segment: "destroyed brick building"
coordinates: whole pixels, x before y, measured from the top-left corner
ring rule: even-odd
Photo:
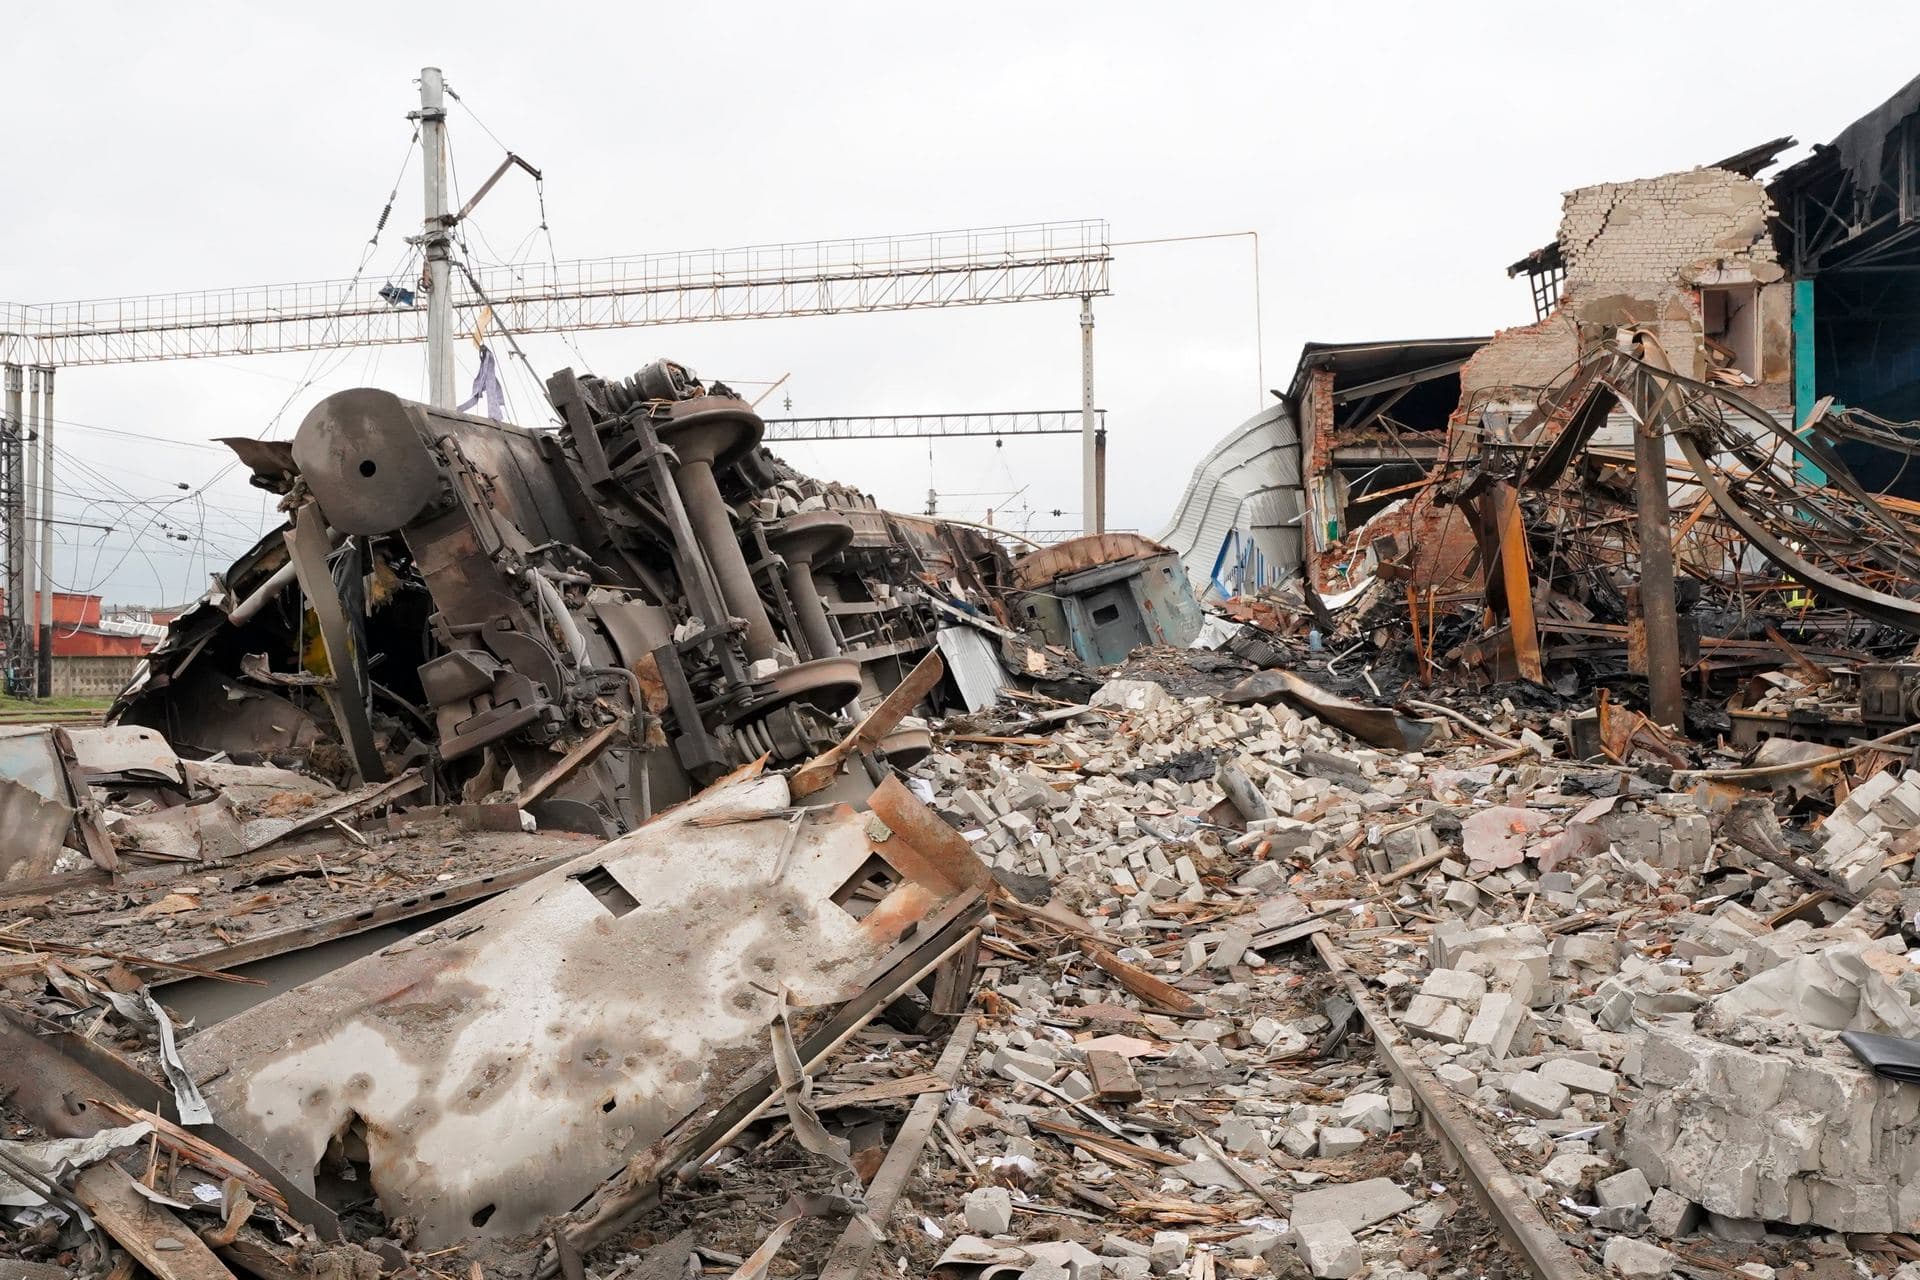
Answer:
[[[1569,192],[1555,240],[1519,261],[1539,314],[1493,336],[1308,344],[1287,390],[1204,459],[1159,538],[1105,532],[1014,553],[990,530],[899,514],[776,458],[745,399],[667,359],[615,380],[566,369],[547,381],[552,423],[510,425],[363,388],[320,399],[288,442],[228,442],[286,517],[188,610],[102,723],[1,728],[0,1264],[25,1277],[676,1277],[1235,1278],[1920,1275],[1920,773],[1920,532],[1903,465],[1918,450],[1911,356],[1920,80],[1810,156],[1775,172],[1786,138],[1695,170]]]

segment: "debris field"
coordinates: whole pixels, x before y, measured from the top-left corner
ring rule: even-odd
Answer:
[[[1524,259],[1539,322],[1485,338],[1307,345],[1292,389],[1209,456],[1163,536],[1101,530],[1044,548],[944,518],[904,515],[776,458],[748,401],[669,359],[617,379],[563,369],[546,382],[551,422],[517,426],[360,387],[319,400],[290,441],[226,440],[283,518],[182,615],[103,718],[0,726],[0,1279],[675,1280],[683,1276],[1076,1280],[1920,1277],[1920,490],[1901,492],[1917,424],[1823,395],[1783,357],[1819,339],[1842,370],[1865,360],[1803,309],[1832,254],[1904,251],[1920,126],[1920,83],[1765,183],[1789,138],[1690,171],[1570,191],[1556,239]],[[1892,172],[1901,199],[1860,226],[1809,222],[1810,204],[1882,210]]]

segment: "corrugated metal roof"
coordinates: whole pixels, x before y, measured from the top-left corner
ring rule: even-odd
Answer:
[[[1237,426],[1198,464],[1168,526],[1156,539],[1178,552],[1198,593],[1206,595],[1224,547],[1232,540],[1237,551],[1230,568],[1246,567],[1245,580],[1226,584],[1231,590],[1296,574],[1304,556],[1298,523],[1302,505],[1299,434],[1287,404],[1277,403]]]
[[[980,632],[965,626],[942,627],[935,633],[938,646],[968,711],[976,711],[992,706],[999,700],[999,690],[1007,681],[1006,673],[999,660],[996,645]]]

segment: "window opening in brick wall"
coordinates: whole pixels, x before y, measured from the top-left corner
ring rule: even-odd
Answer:
[[[1737,385],[1748,385],[1757,382],[1761,375],[1758,290],[1755,285],[1701,288],[1702,318],[1709,380]]]

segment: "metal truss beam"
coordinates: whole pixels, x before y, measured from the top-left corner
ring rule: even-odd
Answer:
[[[490,304],[495,326],[520,334],[717,321],[993,304],[1109,294],[1110,230],[1101,219],[858,239],[793,243],[479,269],[453,283],[456,332],[469,335]],[[421,342],[426,338],[427,308],[414,280],[337,280],[46,304],[0,304],[0,362],[71,367]]]
[[[1079,435],[1082,430],[1082,410],[1054,410],[765,419],[766,441],[803,441],[868,440],[890,438],[1036,436],[1041,435]],[[1096,411],[1104,429],[1104,410]]]

